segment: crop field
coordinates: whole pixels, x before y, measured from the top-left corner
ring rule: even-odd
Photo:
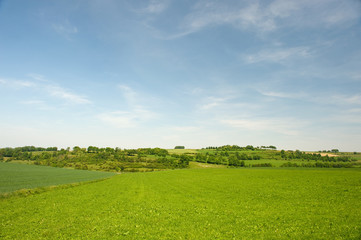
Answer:
[[[24,197],[4,199],[0,200],[0,238],[5,239],[361,239],[361,169],[325,169],[251,168],[229,169],[193,169],[140,173],[128,173],[114,176],[106,180],[64,189],[56,189],[39,194]]]
[[[7,193],[22,189],[28,189],[56,185],[74,183],[78,182],[95,180],[105,178],[114,175],[114,173],[77,170],[61,168],[55,168],[44,166],[39,166],[33,165],[12,163],[8,163],[0,162],[0,194]]]

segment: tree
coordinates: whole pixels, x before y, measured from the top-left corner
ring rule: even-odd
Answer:
[[[183,146],[175,146],[174,150],[175,149],[185,149],[185,147]]]

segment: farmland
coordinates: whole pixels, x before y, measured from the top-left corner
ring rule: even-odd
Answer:
[[[292,151],[248,147],[226,146],[201,149],[175,149],[169,150],[157,148],[126,149],[98,148],[94,147],[66,149],[25,147],[0,149],[0,213],[0,239],[224,239],[361,239],[361,154],[336,152],[328,153]],[[41,189],[29,190],[23,195],[20,189]],[[73,184],[84,182],[87,184]],[[48,187],[58,185],[61,187]]]
[[[110,147],[102,148],[91,146],[87,148],[74,147],[71,152],[70,148],[58,150],[56,147],[42,148],[38,148],[31,146],[15,148],[4,148],[0,149],[0,161],[13,162],[19,162],[31,164],[65,168],[72,168],[86,170],[96,170],[114,172],[139,172],[154,171],[170,169],[181,169],[190,167],[189,162],[195,162],[215,165],[226,167],[297,167],[320,168],[357,168],[361,167],[361,154],[356,152],[352,153],[326,152],[310,152],[278,150],[273,146],[267,148],[263,147],[254,147],[249,145],[245,147],[225,145],[220,147],[210,147],[203,149],[172,149],[150,148],[129,149],[111,148]]]
[[[55,168],[44,166],[40,166],[24,164],[10,163],[6,163],[0,162],[0,193],[7,193],[22,189],[29,189],[33,188],[50,186],[54,185],[67,184],[86,181],[90,181],[104,178],[109,177],[113,175],[113,173],[91,171],[75,170],[60,168]]]
[[[0,238],[5,239],[168,239],[303,239],[307,238],[320,239],[359,239],[361,235],[361,173],[360,169],[323,169],[251,168],[231,169],[194,169],[139,173],[132,173],[116,175],[106,180],[72,188],[58,189],[27,197],[4,199],[0,201],[0,219],[1,223]]]

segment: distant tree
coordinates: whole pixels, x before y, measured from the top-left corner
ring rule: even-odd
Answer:
[[[338,149],[332,149],[331,152],[336,153],[340,152],[339,151]]]
[[[185,149],[185,147],[183,146],[175,146],[174,150],[175,149]]]
[[[252,145],[248,145],[244,148],[247,150],[255,150],[255,149]]]
[[[99,149],[97,147],[93,146],[89,146],[87,150],[89,153],[93,153],[98,152]]]

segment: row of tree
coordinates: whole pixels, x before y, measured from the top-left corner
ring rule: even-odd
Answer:
[[[338,162],[340,163],[324,162],[306,163],[302,163],[288,162],[283,164],[282,163],[281,167],[300,167],[319,168],[352,168],[354,164],[350,163],[344,163]]]
[[[250,150],[254,151],[255,150],[268,149],[272,150],[276,150],[277,149],[274,145],[266,146],[255,147],[251,145],[246,145],[248,146],[243,147],[236,145],[225,145],[223,146],[216,147],[212,146],[207,147],[204,149],[212,149],[226,151],[235,151]]]
[[[86,149],[75,146],[71,152],[69,149],[62,149],[58,151],[42,151],[38,152],[32,151],[18,151],[18,149],[13,149],[9,148],[5,149],[0,149],[0,160],[12,161],[13,160],[26,160],[31,161],[35,164],[40,165],[44,165],[58,167],[71,167],[81,169],[91,169],[115,171],[135,171],[138,169],[164,169],[185,168],[189,166],[189,162],[193,157],[186,155],[178,155],[174,154],[170,155],[166,149],[154,148],[126,149],[122,150],[118,148],[99,148],[91,146]]]
[[[349,157],[345,156],[341,156],[333,157],[335,156],[329,157],[328,155],[322,156],[321,154],[317,153],[308,153],[302,152],[298,150],[294,151],[287,151],[281,150],[280,154],[281,158],[286,160],[290,159],[290,160],[294,159],[311,160],[327,162],[350,162],[353,160]]]

